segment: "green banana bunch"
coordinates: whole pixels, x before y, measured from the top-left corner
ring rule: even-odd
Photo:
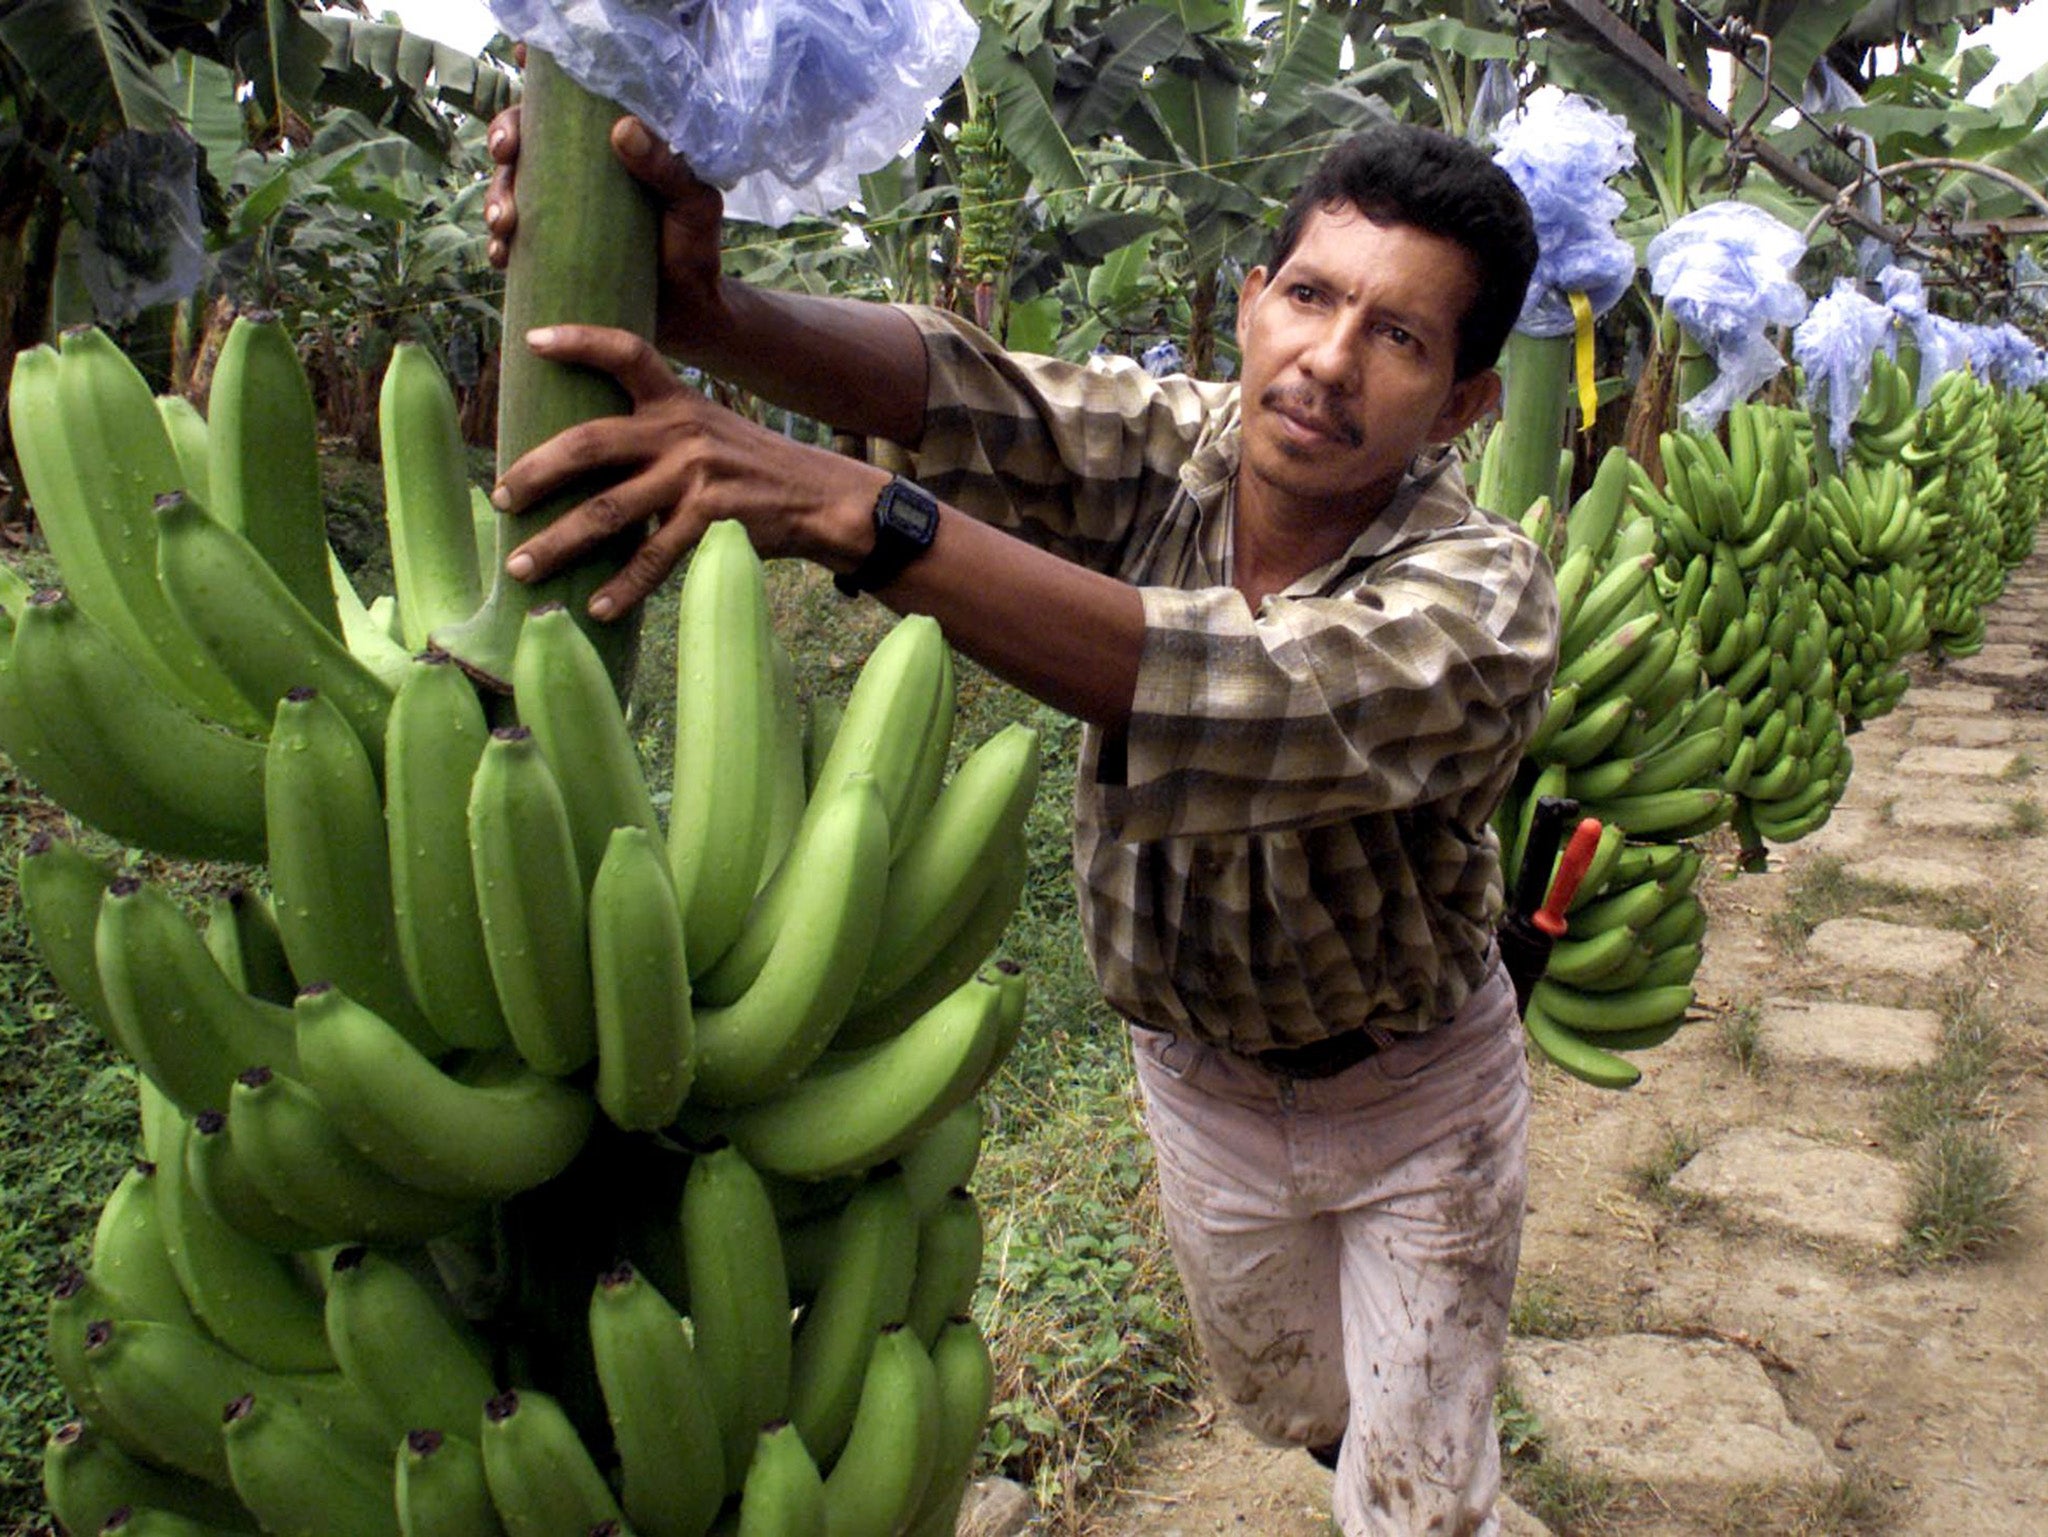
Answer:
[[[1995,388],[1958,369],[1937,379],[1920,414],[1920,431],[1902,458],[1917,474],[1917,492],[1930,534],[1923,561],[1930,656],[1972,656],[1984,645],[1984,607],[2002,592],[2004,535],[1998,516],[2006,496],[2005,477],[1998,461],[1999,430]]]
[[[478,574],[473,504],[446,436],[445,383],[402,354],[383,401],[398,598],[364,603],[321,536],[299,367],[279,326],[245,321],[211,429],[188,408],[136,396],[123,359],[95,345],[25,363],[20,410],[48,460],[84,483],[55,408],[69,374],[122,400],[100,414],[169,467],[119,532],[80,513],[89,552],[149,541],[92,615],[0,572],[0,744],[67,804],[116,835],[159,851],[267,861],[268,886],[239,878],[207,898],[204,927],[168,896],[53,839],[32,843],[20,875],[29,927],[63,989],[142,1070],[142,1142],[151,1155],[107,1197],[88,1262],[49,1301],[49,1353],[82,1425],[47,1454],[52,1500],[98,1529],[441,1533],[638,1532],[938,1532],[955,1512],[992,1391],[985,1342],[961,1316],[979,1280],[983,1232],[970,1180],[985,1124],[976,1095],[1023,1028],[1024,974],[991,958],[1026,878],[1023,825],[1038,786],[1038,736],[1016,725],[968,753],[952,776],[953,660],[934,621],[904,619],[874,649],[845,704],[804,709],[768,616],[758,559],[735,524],[704,540],[685,583],[676,780],[664,829],[609,677],[565,609],[534,608],[510,657],[512,726],[443,655],[401,649],[468,601]],[[1631,569],[1580,611],[1596,643],[1654,593],[1652,541],[1626,531]],[[1624,684],[1660,710],[1679,649],[1629,647],[1584,693]],[[502,1358],[480,1341],[509,1321]]]
[[[2044,504],[2048,499],[2048,405],[2039,392],[2009,391],[2000,397],[1998,462],[2005,475],[2007,495],[2003,519],[2004,538],[1999,558],[2007,569],[2018,567],[2033,551]]]
[[[57,349],[39,345],[17,355],[8,398],[10,425],[27,490],[68,592],[135,668],[179,705],[208,721],[250,733],[265,730],[267,713],[251,707],[190,634],[157,581],[152,507],[157,496],[186,489],[187,479],[155,399],[140,372],[103,333],[91,328],[68,332]]]
[[[1898,459],[1915,440],[1918,427],[1917,380],[1889,354],[1879,352],[1872,357],[1872,378],[1849,428],[1853,458],[1868,466]]]
[[[1847,721],[1867,721],[1888,712],[1904,693],[1908,680],[1902,664],[1928,640],[1922,560],[1931,534],[1911,473],[1896,460],[1885,460],[1873,473],[1853,458],[1839,475],[1819,482],[1810,493],[1807,550],[1808,570],[1818,575],[1817,597],[1828,620],[1831,656],[1836,674],[1838,708]]]
[[[195,713],[158,685],[111,635],[58,589],[37,592],[14,619],[8,667],[0,680],[0,747],[49,795],[84,820],[126,843],[168,855],[255,863],[265,855],[263,743],[222,729]]]

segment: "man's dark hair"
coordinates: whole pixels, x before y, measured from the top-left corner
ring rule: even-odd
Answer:
[[[1406,226],[1455,241],[1471,254],[1479,288],[1459,327],[1454,374],[1460,381],[1493,366],[1520,312],[1539,251],[1529,207],[1511,178],[1479,148],[1444,132],[1414,124],[1386,122],[1362,130],[1329,150],[1295,193],[1274,236],[1267,261],[1268,271],[1277,271],[1295,247],[1311,211],[1349,203],[1376,223]]]

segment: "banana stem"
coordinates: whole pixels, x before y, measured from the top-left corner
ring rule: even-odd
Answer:
[[[582,89],[539,50],[529,49],[522,104],[517,236],[508,265],[503,316],[497,458],[501,472],[521,455],[571,425],[627,411],[628,399],[613,380],[593,372],[541,360],[522,343],[529,328],[550,323],[586,323],[619,327],[652,338],[657,285],[658,213],[651,199],[620,165],[609,146],[609,131],[620,109]],[[587,619],[586,601],[624,562],[638,539],[632,534],[610,542],[578,566],[537,584],[507,579],[502,562],[513,548],[584,500],[599,487],[585,480],[522,514],[499,520],[494,580],[481,608],[470,619],[436,632],[434,639],[486,687],[509,693],[511,656],[525,612],[539,602],[562,601],[590,634],[622,696],[629,683],[638,630],[637,610],[605,625]]]
[[[1511,519],[1519,519],[1539,496],[1556,495],[1560,450],[1563,445],[1568,401],[1572,395],[1573,337],[1537,338],[1516,330],[1505,347],[1502,366],[1505,388],[1502,416],[1496,431],[1503,433],[1499,480],[1488,509]]]

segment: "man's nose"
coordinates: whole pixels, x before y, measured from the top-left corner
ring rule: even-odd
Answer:
[[[1339,316],[1324,323],[1304,351],[1302,360],[1305,371],[1318,382],[1333,391],[1349,393],[1356,387],[1359,362],[1355,327]]]

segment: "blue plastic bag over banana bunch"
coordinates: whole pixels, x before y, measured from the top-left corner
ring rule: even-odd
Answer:
[[[1898,323],[1892,311],[1863,294],[1852,279],[1838,278],[1831,292],[1816,303],[1794,334],[1793,353],[1804,374],[1804,396],[1811,415],[1828,421],[1828,439],[1839,456],[1848,453],[1855,417],[1870,383],[1873,357],[1881,349],[1896,357]]]
[[[857,194],[858,178],[893,159],[917,131],[931,103],[962,73],[979,37],[978,25],[956,0],[489,0],[491,12],[508,34],[546,51],[576,82],[645,119],[703,180],[724,189],[728,216],[779,226],[801,215],[823,215],[846,205]]]
[[[1893,264],[1879,273],[1879,283],[1885,297],[1885,305],[1897,322],[1911,331],[1920,360],[1916,405],[1925,407],[1940,376],[1968,365],[1969,347],[1966,331],[1962,324],[1931,311],[1927,303],[1924,281],[1919,273]]]
[[[2041,382],[2044,375],[2041,347],[2008,321],[1995,326],[1968,327],[1971,367],[1979,377],[2008,390],[2028,389]]]
[[[1680,406],[1695,431],[1713,431],[1730,406],[1747,398],[1782,369],[1785,364],[1768,328],[1795,325],[1806,316],[1809,301],[1792,275],[1806,249],[1804,235],[1762,209],[1742,202],[1725,201],[1701,207],[1673,222],[1651,241],[1645,255],[1653,292],[1718,366],[1715,380]]]
[[[198,186],[199,150],[184,132],[153,133],[126,129],[104,140],[85,157],[79,179],[90,214],[83,226],[78,262],[97,320],[110,326],[125,323],[153,305],[190,296],[205,276],[204,233]]]
[[[1633,247],[1614,233],[1613,223],[1627,205],[1623,194],[1605,185],[1607,179],[1635,163],[1634,137],[1625,120],[1578,95],[1540,96],[1503,118],[1494,130],[1495,160],[1517,184],[1529,204],[1538,237],[1539,257],[1516,328],[1535,337],[1571,335],[1577,322],[1570,296],[1583,293],[1594,317],[1604,313],[1625,293],[1637,270]]]

